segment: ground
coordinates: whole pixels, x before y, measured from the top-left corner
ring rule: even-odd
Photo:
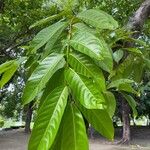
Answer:
[[[141,127],[143,128],[135,128],[132,132],[132,137],[133,135],[134,139],[132,139],[132,144],[128,147],[117,145],[115,145],[101,137],[96,134],[94,135],[94,139],[90,139],[90,150],[129,150],[131,149],[136,150],[141,149],[146,150],[150,150],[150,130],[149,128],[145,128]],[[29,138],[29,135],[24,133],[22,128],[20,130],[2,131],[0,131],[0,150],[27,150],[27,142]],[[117,141],[120,137],[120,135],[121,129],[117,129],[116,138]]]

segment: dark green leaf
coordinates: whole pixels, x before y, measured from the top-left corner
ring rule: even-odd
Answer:
[[[83,11],[77,15],[77,17],[84,21],[86,23],[93,26],[94,27],[102,29],[108,29],[113,30],[117,28],[118,26],[118,25],[117,21],[114,20],[112,16],[108,15],[106,12],[99,10],[94,9],[91,9]]]
[[[51,46],[55,43],[59,35],[56,34],[58,33],[60,34],[62,32],[66,25],[66,22],[58,22],[54,24],[46,28],[45,28],[38,33],[34,38],[31,43],[32,52],[34,53],[35,52],[49,41],[52,40],[50,43],[51,43]],[[55,37],[56,35],[56,39]]]
[[[92,126],[96,130],[102,135],[107,138],[111,140],[113,140],[114,136],[114,130],[112,121],[106,110],[89,109],[87,109],[82,106],[83,107],[80,107],[82,112],[84,116]]]
[[[122,93],[123,96],[127,101],[133,112],[133,116],[134,114],[135,118],[138,114],[136,108],[137,104],[135,100],[134,100],[132,96],[128,95],[129,94]]]

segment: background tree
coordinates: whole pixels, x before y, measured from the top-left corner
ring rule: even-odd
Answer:
[[[74,16],[75,16],[81,11],[86,9],[95,8],[104,10],[108,12],[113,15],[116,20],[118,20],[120,25],[124,25],[127,21],[132,12],[137,9],[141,5],[141,1],[118,1],[114,4],[113,0],[113,6],[111,1],[78,1],[67,1],[63,2],[57,1],[48,1],[50,2],[42,1],[38,1],[34,2],[34,8],[33,6],[33,2],[29,1],[13,1],[6,2],[3,8],[1,21],[3,26],[8,26],[8,32],[2,34],[6,36],[1,36],[3,41],[1,45],[2,45],[1,52],[1,61],[3,62],[7,59],[17,58],[33,49],[33,48],[37,49],[36,44],[36,40],[32,42],[30,46],[25,48],[20,48],[19,46],[28,42],[39,29],[61,20],[69,20]],[[121,39],[125,44],[128,41],[136,41],[130,38],[131,33],[127,33],[121,29],[118,29],[113,32],[107,31],[99,31],[103,37],[109,45],[113,50],[114,68],[118,73],[120,70],[116,68],[122,68],[121,66],[125,64],[128,60],[126,57],[126,51],[130,53],[134,53],[132,57],[129,60],[131,60],[136,57],[139,60],[135,62],[136,66],[141,60],[141,52],[143,49],[138,50],[130,49],[119,43]],[[27,54],[28,57],[30,57],[25,66],[28,73],[29,78],[31,74],[38,65],[39,61],[43,60],[47,54],[52,53],[46,50],[52,48],[51,42],[50,45],[48,44],[47,48],[41,47],[38,50],[36,54]],[[118,94],[118,87],[120,92],[125,91],[125,93],[122,93],[124,97],[128,97],[132,95],[126,96],[130,92],[136,93],[130,86],[126,83],[128,87],[126,89],[122,87],[122,83],[118,83],[120,84],[110,87],[110,91],[114,91]],[[75,26],[71,27],[71,29],[76,30],[84,29],[85,31],[93,34],[97,37],[100,38],[97,32],[85,25],[79,23]],[[115,71],[111,72],[111,73],[109,71],[109,68],[100,66],[103,70],[104,75],[107,82],[114,82],[112,76]],[[150,24],[146,23],[142,32],[142,38],[146,41],[145,33],[149,32],[148,28]],[[57,51],[58,48],[62,46],[62,43],[68,44],[68,38],[67,41],[64,41],[55,46],[52,50]],[[66,29],[63,36],[62,34],[60,40],[66,36],[68,29]],[[72,23],[71,21],[71,25],[77,23],[78,19],[74,21],[74,18]],[[13,40],[7,40],[8,34],[13,36],[9,36]],[[120,80],[121,77],[115,77],[114,81],[115,80]],[[41,18],[45,18],[39,22],[35,21]],[[7,12],[11,7],[11,10],[15,9],[10,13]],[[36,22],[32,27],[32,29],[28,27],[35,22]],[[111,75],[108,79],[108,71]],[[132,109],[134,110],[135,105],[132,105]],[[126,114],[129,117],[129,110]],[[10,3],[14,5],[12,9]],[[132,7],[128,7],[130,2]],[[146,5],[146,9],[149,9],[148,5]],[[71,39],[73,35],[71,33],[70,38]],[[137,43],[139,44],[139,40],[135,42]],[[45,16],[50,16],[46,19]],[[140,46],[135,45],[141,48],[141,43]],[[130,79],[134,79],[131,76]],[[131,98],[127,98],[128,101]],[[128,63],[127,65],[124,66],[128,67]],[[128,125],[130,125],[129,122],[128,120]],[[41,13],[36,13],[39,11]],[[42,54],[44,50],[44,55]],[[144,60],[145,62],[149,60]],[[59,36],[59,33],[56,34]]]

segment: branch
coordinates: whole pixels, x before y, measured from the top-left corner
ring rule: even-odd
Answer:
[[[12,50],[20,46],[29,42],[29,40],[30,42],[32,38],[27,38],[29,39],[23,40],[23,41],[19,43],[6,48],[1,49],[1,52],[0,53],[5,55],[7,57],[11,59],[14,59],[14,56],[11,56],[11,54]]]
[[[20,46],[29,42],[29,40],[30,42],[32,38],[30,38],[28,39],[23,41],[10,47],[6,49],[5,50],[5,51],[9,50],[10,51]]]
[[[127,25],[127,29],[131,31],[131,30],[134,31],[141,31],[142,27],[143,27],[144,23],[148,18],[150,15],[150,0],[145,0],[134,14],[129,20]]]

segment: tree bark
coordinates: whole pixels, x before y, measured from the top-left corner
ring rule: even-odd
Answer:
[[[32,120],[32,116],[33,110],[32,111],[33,102],[30,102],[28,105],[27,113],[26,114],[25,127],[25,133],[30,133],[31,132],[30,125]]]
[[[136,37],[138,37],[140,33],[141,29],[142,29],[145,22],[148,18],[150,15],[150,0],[145,0],[134,14],[132,17],[131,16],[127,24],[127,29],[130,30],[135,31],[139,31],[138,34],[133,34],[136,35]]]
[[[130,119],[129,115],[130,111],[129,107],[127,103],[123,98],[122,100],[122,113],[123,127],[123,134],[121,142],[123,144],[130,144],[130,136],[131,138],[130,134],[131,136],[130,131]]]
[[[133,31],[138,31],[136,32],[131,36],[134,38],[138,38],[140,34],[140,32],[143,26],[145,21],[147,20],[150,15],[150,0],[145,0],[134,14],[129,20],[126,27],[128,29],[126,30]],[[130,142],[131,136],[130,131],[131,133],[130,128],[130,120],[129,116],[130,110],[128,104],[127,106],[127,102],[124,102],[122,99],[122,111],[123,127],[123,133],[121,143],[124,144],[129,144]],[[125,46],[132,47],[134,46],[134,43],[130,42]]]

